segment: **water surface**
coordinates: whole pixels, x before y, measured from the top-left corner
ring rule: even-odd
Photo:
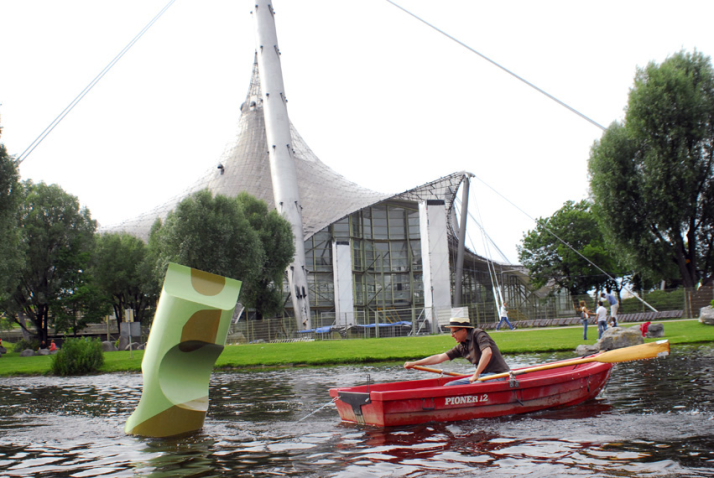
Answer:
[[[575,407],[518,416],[380,429],[341,423],[327,391],[331,387],[386,381],[425,378],[427,373],[403,370],[399,364],[287,369],[277,371],[242,373],[216,372],[211,379],[210,406],[203,431],[189,437],[165,440],[125,436],[122,427],[141,397],[142,378],[141,374],[111,374],[80,378],[32,377],[0,379],[0,476],[71,477],[117,476],[186,477],[212,476],[421,477],[484,475],[503,477],[527,475],[537,477],[570,476],[714,476],[714,346],[674,347],[670,358],[617,364],[608,385],[598,399]],[[506,357],[512,367],[571,357],[573,354],[532,354]],[[448,370],[467,371],[465,361],[446,364]]]

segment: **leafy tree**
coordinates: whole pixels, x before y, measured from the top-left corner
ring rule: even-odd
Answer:
[[[108,315],[111,309],[111,305],[107,297],[100,288],[95,285],[92,277],[80,270],[73,280],[71,288],[65,289],[60,296],[58,301],[51,305],[50,310],[56,332],[71,332],[75,336],[89,324],[101,322],[104,316]]]
[[[24,200],[20,208],[19,222],[22,226],[21,239],[25,249],[24,264],[20,269],[20,283],[13,292],[12,299],[18,308],[34,323],[40,343],[46,342],[51,319],[50,311],[60,306],[67,296],[83,284],[82,274],[87,268],[92,249],[96,224],[86,208],[80,208],[77,198],[66,193],[59,186],[26,182]]]
[[[13,327],[13,321],[12,321],[7,317],[1,314],[0,315],[0,332],[8,332],[12,331]],[[2,335],[1,333],[0,336]]]
[[[265,260],[259,236],[253,229],[236,201],[220,195],[214,197],[207,189],[182,200],[173,211],[169,213],[164,223],[157,222],[152,229],[149,244],[151,254],[157,265],[158,275],[162,280],[169,262],[174,262],[208,272],[240,280],[247,284],[253,281]]]
[[[275,210],[269,211],[266,203],[244,192],[238,195],[236,199],[253,229],[258,233],[264,253],[262,266],[257,272],[255,280],[244,285],[241,295],[242,302],[247,306],[255,309],[258,319],[268,315],[274,315],[283,309],[283,302],[282,286],[285,270],[292,260],[295,250],[292,229],[289,223]]]
[[[117,327],[122,320],[127,308],[133,309],[135,313],[135,321],[144,322],[150,306],[154,304],[157,296],[157,291],[152,281],[148,280],[151,275],[151,267],[147,267],[148,255],[148,250],[143,241],[126,233],[106,233],[98,236],[91,270],[97,285],[109,298],[117,320]]]
[[[584,200],[578,203],[568,201],[549,218],[537,218],[535,229],[527,232],[518,248],[519,260],[529,271],[530,278],[534,287],[541,288],[552,281],[556,286],[554,290],[564,289],[574,296],[583,294],[592,289],[600,289],[606,284],[612,287],[617,287],[617,283],[612,282],[609,278],[590,263],[592,262],[612,276],[617,277],[620,271],[615,255],[608,248],[598,225],[598,221],[590,209],[590,203]]]
[[[0,143],[0,302],[8,298],[8,292],[17,285],[17,272],[21,264],[22,252],[20,248],[20,230],[17,226],[17,213],[22,197],[22,189],[19,179],[16,161],[8,155],[4,145]]]
[[[710,59],[697,52],[691,53],[679,52],[659,65],[651,62],[645,69],[638,69],[630,94],[624,123],[613,123],[591,150],[589,165],[592,193],[603,231],[610,240],[627,255],[629,266],[651,278],[677,279],[686,287],[694,287],[700,279],[706,282],[711,280],[714,267],[714,168],[712,155],[714,147],[714,75]]]
[[[161,231],[163,224],[161,219],[157,218],[151,228],[146,249],[146,255],[141,267],[143,277],[153,288],[156,297],[158,298],[160,294],[165,274],[168,266],[168,262],[164,256],[163,250],[164,246],[161,237]]]

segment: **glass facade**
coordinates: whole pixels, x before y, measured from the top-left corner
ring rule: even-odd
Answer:
[[[332,254],[332,241],[350,241],[353,277],[353,293],[355,312],[365,312],[368,316],[371,310],[401,309],[424,306],[422,275],[421,244],[418,206],[417,202],[386,201],[358,211],[336,222],[315,234],[305,242],[306,261],[309,272],[311,309],[316,313],[334,311],[334,284]]]
[[[334,241],[349,241],[351,249],[354,324],[374,323],[377,318],[381,321],[417,320],[423,312],[424,300],[420,220],[418,202],[391,199],[360,210],[322,229],[305,242],[306,260],[310,290],[310,303],[315,327],[330,325],[335,321],[335,307],[332,245]],[[497,307],[495,303],[493,284],[495,274],[514,315],[533,300],[526,284],[511,269],[518,266],[509,265],[506,272],[503,265],[493,265],[491,272],[486,259],[467,253],[464,262],[462,281],[462,303],[454,306],[468,307],[471,318],[478,324],[497,321]],[[450,262],[455,261],[456,250],[450,247]],[[451,285],[454,286],[454,274],[451,270]]]

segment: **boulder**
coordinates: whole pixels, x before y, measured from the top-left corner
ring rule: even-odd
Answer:
[[[119,350],[128,350],[129,338],[125,336],[121,336],[118,343],[117,348]]]
[[[117,351],[118,350],[113,341],[102,341],[101,343],[103,352]]]
[[[579,345],[576,349],[576,354],[580,356],[591,355],[596,353],[630,346],[643,344],[644,340],[639,329],[635,327],[621,328],[623,327],[609,327],[603,334],[602,338],[593,345]]]
[[[49,349],[43,348],[38,350],[37,355],[48,355],[50,354]]]
[[[1,346],[0,347],[0,354],[5,354],[7,353],[7,349],[5,347]]]
[[[20,354],[21,357],[25,357],[34,356],[35,354],[35,352],[33,350],[29,349],[24,349]]]
[[[235,344],[235,343],[239,343],[243,344],[247,342],[247,340],[242,332],[238,332],[237,333],[228,335],[226,343]]]
[[[714,307],[710,306],[700,308],[700,313],[699,322],[709,325],[714,325]]]
[[[644,340],[639,330],[634,327],[625,328],[619,327],[612,328],[608,328],[603,334],[601,338],[596,344],[599,348],[600,351],[604,351],[643,344]]]
[[[580,344],[576,349],[576,354],[579,356],[585,356],[594,354],[598,352],[599,352],[599,348],[597,344],[592,345]]]
[[[663,324],[659,323],[654,323],[656,324],[650,324],[646,333],[645,337],[651,338],[664,337],[664,328]]]

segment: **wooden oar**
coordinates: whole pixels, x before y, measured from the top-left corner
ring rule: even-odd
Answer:
[[[622,348],[604,352],[592,356],[579,359],[575,359],[517,370],[509,372],[480,377],[477,381],[484,381],[510,377],[511,374],[516,375],[569,366],[593,362],[608,363],[615,363],[647,359],[662,357],[669,355],[669,344],[668,340],[663,340],[655,342]],[[463,376],[465,375],[452,372],[444,372],[440,370],[417,366],[412,367],[419,370],[456,376]]]
[[[411,368],[422,371],[424,371],[446,375],[463,377],[465,375],[463,374],[454,372],[450,372],[437,369],[420,366],[415,366]]]
[[[517,370],[510,372],[480,377],[478,381],[492,380],[511,376],[511,374],[516,375],[532,372],[588,363],[594,362],[607,363],[615,363],[663,357],[669,355],[669,344],[668,340],[660,341],[617,349],[600,353],[596,355],[579,359],[568,360],[561,362],[549,364]]]

